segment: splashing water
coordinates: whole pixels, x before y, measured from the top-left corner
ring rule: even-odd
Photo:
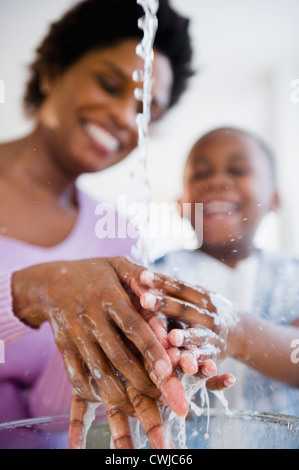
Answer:
[[[153,84],[152,71],[154,54],[153,48],[158,22],[156,15],[159,7],[159,0],[135,0],[143,7],[145,14],[138,22],[138,27],[144,31],[143,39],[136,49],[136,53],[144,60],[144,71],[137,70],[133,74],[133,81],[138,82],[143,82],[143,89],[135,88],[135,98],[143,102],[143,112],[139,114],[136,119],[139,139],[138,141],[139,159],[132,175],[135,184],[141,186],[145,194],[143,209],[137,211],[133,218],[137,221],[136,228],[139,234],[136,246],[132,250],[132,255],[144,265],[149,266],[149,254],[151,243],[147,236],[147,231],[149,223],[149,211],[144,211],[144,207],[149,204],[152,198],[151,186],[147,174],[147,169],[149,134],[149,127],[151,116],[152,88]],[[206,387],[206,379],[200,379],[195,376],[189,376],[176,371],[185,389],[191,412],[198,417],[202,415],[205,406],[209,411],[209,399]],[[168,438],[172,441],[176,448],[187,448],[186,441],[186,418],[180,418],[165,405],[160,405],[159,407]],[[130,417],[130,425],[135,448],[142,448],[147,446],[147,439],[138,420]],[[199,390],[201,395],[201,407],[195,404],[192,400]],[[218,397],[228,412],[227,403],[221,393],[218,393]],[[209,417],[208,413],[207,429],[204,437],[208,439]]]
[[[144,193],[144,204],[140,206],[134,218],[137,222],[137,229],[139,236],[136,245],[132,251],[133,256],[145,266],[149,266],[149,254],[151,246],[151,242],[147,237],[147,231],[149,223],[149,212],[147,208],[152,198],[151,186],[147,174],[148,149],[149,133],[149,126],[151,119],[151,109],[153,80],[152,76],[154,52],[153,51],[153,46],[158,24],[157,16],[156,16],[159,6],[159,0],[137,0],[137,3],[143,7],[145,14],[138,20],[138,26],[144,33],[143,39],[136,49],[136,53],[144,60],[144,71],[137,70],[133,74],[133,80],[136,82],[143,82],[143,89],[139,88],[135,88],[135,98],[142,101],[143,105],[143,112],[138,114],[136,120],[138,128],[138,134],[139,138],[138,142],[139,158],[137,165],[133,172],[133,180],[141,186]]]

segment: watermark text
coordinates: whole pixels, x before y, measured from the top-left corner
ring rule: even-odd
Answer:
[[[299,339],[293,339],[290,346],[293,350],[291,354],[291,362],[294,364],[298,364],[299,362]]]
[[[97,205],[95,212],[98,217],[95,228],[96,236],[100,239],[108,238],[113,239],[117,238],[121,239],[128,238],[135,240],[139,238],[143,238],[155,240],[180,239],[188,241],[195,236],[199,245],[202,246],[203,232],[203,203],[183,203],[179,211],[178,203],[157,203],[153,202],[146,204],[140,202],[128,203],[126,195],[119,195],[116,207],[114,204],[105,202]],[[190,225],[185,225],[187,220]],[[190,230],[191,225],[194,228]]]

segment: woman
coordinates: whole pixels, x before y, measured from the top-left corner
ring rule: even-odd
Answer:
[[[1,234],[0,335],[6,346],[6,361],[0,370],[1,421],[68,412],[71,400],[70,381],[75,392],[73,402],[73,423],[71,427],[71,446],[82,445],[82,425],[76,426],[86,410],[86,402],[103,400],[109,419],[116,446],[131,446],[130,438],[125,438],[126,418],[119,412],[138,413],[138,406],[133,407],[127,393],[129,383],[132,396],[136,391],[154,399],[162,394],[169,405],[180,415],[186,414],[188,406],[178,379],[173,376],[171,361],[150,327],[133,306],[124,284],[140,275],[142,269],[117,255],[130,255],[132,242],[128,239],[99,241],[94,234],[94,202],[77,188],[76,180],[79,175],[103,170],[125,158],[137,145],[136,115],[140,107],[133,94],[136,84],[132,79],[132,72],[144,66],[134,51],[142,36],[136,21],[144,12],[133,0],[87,0],[80,3],[53,25],[37,51],[25,97],[25,108],[34,121],[33,132],[21,139],[0,145],[1,212],[0,217]],[[158,12],[159,27],[155,43],[152,119],[157,120],[178,100],[190,77],[191,50],[187,22],[170,8],[167,1],[162,0]],[[115,369],[127,380],[125,385]],[[152,426],[146,424],[149,435]],[[122,429],[119,420],[125,423]]]

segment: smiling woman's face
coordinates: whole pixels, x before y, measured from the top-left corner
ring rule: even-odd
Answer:
[[[126,157],[138,144],[138,134],[136,120],[137,113],[142,111],[142,103],[136,100],[134,96],[134,88],[142,87],[142,83],[137,84],[132,80],[132,75],[135,70],[142,70],[144,65],[143,60],[136,55],[136,47],[139,40],[128,39],[108,48],[94,51],[84,56],[72,66],[63,74],[47,82],[49,90],[48,95],[38,113],[37,120],[42,126],[44,139],[57,163],[69,174],[77,176],[83,173],[99,171],[117,163]],[[155,52],[153,71],[154,84],[153,88],[152,115],[153,120],[157,119],[162,116],[168,106],[171,92],[173,76],[169,60],[159,52]]]
[[[275,209],[277,198],[269,161],[263,151],[255,141],[244,133],[236,131],[218,131],[204,137],[195,144],[189,156],[186,166],[185,173],[183,202],[196,203],[203,203],[203,246],[220,247],[230,246],[243,248],[252,243],[255,232],[264,214],[271,209]]]

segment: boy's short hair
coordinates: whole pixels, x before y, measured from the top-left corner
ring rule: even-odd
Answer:
[[[73,64],[84,55],[90,51],[116,44],[123,39],[142,38],[144,33],[138,26],[138,18],[144,15],[144,9],[134,0],[84,0],[73,7],[59,20],[51,25],[49,32],[36,51],[36,57],[30,68],[31,72],[24,99],[24,106],[29,115],[35,113],[46,98],[41,89],[41,77],[44,71],[54,75],[63,73]],[[166,56],[170,61],[173,70],[174,78],[169,107],[176,103],[187,85],[188,80],[193,74],[191,66],[192,54],[191,40],[188,32],[189,20],[183,17],[172,9],[169,4],[169,0],[160,0],[158,14],[158,28],[155,40],[154,47]]]

